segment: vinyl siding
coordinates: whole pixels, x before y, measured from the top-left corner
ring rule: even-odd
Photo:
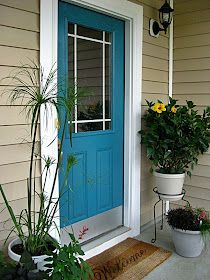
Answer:
[[[194,0],[189,0],[185,1],[181,0],[175,0],[174,9],[175,9],[174,24],[174,82],[173,86],[174,92],[174,98],[179,100],[179,104],[184,104],[186,100],[193,100],[197,106],[198,104],[200,113],[206,106],[210,106],[210,37],[209,33],[210,25],[210,0],[204,0],[200,1]],[[204,207],[210,212],[210,186],[209,182],[210,176],[210,151],[204,155],[199,157],[199,163],[193,171],[193,175],[191,179],[188,177],[185,181],[185,188],[187,192],[187,196],[186,197],[194,207]]]
[[[27,62],[28,58],[39,62],[39,0],[0,0],[0,78],[6,76],[21,63]],[[29,163],[29,148],[27,143],[28,139],[29,125],[24,113],[19,114],[22,108],[18,103],[13,106],[9,105],[5,96],[0,98],[0,151],[1,155],[0,166],[0,182],[5,185],[6,192],[13,204],[14,208],[18,213],[26,202],[26,198],[25,179],[27,175]],[[168,93],[168,35],[161,33],[159,38],[154,38],[149,35],[149,18],[158,19],[158,9],[162,4],[161,0],[139,0],[133,2],[143,6],[144,11],[143,56],[142,115],[146,108],[145,103],[145,99],[152,100],[161,99],[166,101]],[[142,175],[141,184],[142,191],[141,196],[141,223],[145,224],[153,218],[153,205],[156,199],[152,191],[154,186],[152,177],[149,171],[149,163],[146,157],[144,148],[142,151],[142,167],[141,171]],[[7,217],[4,212],[0,218],[0,229],[5,229],[5,221]],[[7,235],[0,234],[0,240],[4,239]],[[36,178],[39,179],[40,170],[37,170]],[[4,85],[0,85],[0,92],[1,92]],[[1,210],[4,205],[0,204]]]
[[[0,97],[0,183],[4,185],[5,191],[16,213],[18,213],[26,204],[26,179],[28,176],[30,153],[30,139],[29,135],[30,129],[29,123],[21,107],[18,103],[10,107],[7,96],[4,95]],[[39,0],[0,0],[0,80],[22,63],[28,62],[29,59],[39,62]],[[9,232],[10,226],[10,222],[5,222],[8,218],[7,210],[1,212],[4,207],[0,196],[0,230],[5,230],[0,235],[0,241],[4,240]],[[38,161],[38,167],[36,177],[40,187],[40,161]],[[1,81],[0,86],[0,95],[6,85],[5,81]],[[40,140],[38,135],[37,140]]]
[[[155,38],[149,35],[149,23],[150,17],[159,21],[159,17],[158,10],[164,2],[160,0],[137,0],[132,2],[139,4],[143,6],[143,12],[144,16],[143,25],[143,70],[142,93],[142,116],[146,109],[146,104],[145,99],[152,101],[156,101],[158,98],[166,102],[168,98],[168,35],[161,32],[159,38]],[[141,224],[143,225],[149,223],[153,218],[153,204],[157,201],[157,197],[153,193],[154,184],[153,177],[149,171],[150,167],[150,163],[146,157],[145,149],[146,148],[142,147],[141,166]]]

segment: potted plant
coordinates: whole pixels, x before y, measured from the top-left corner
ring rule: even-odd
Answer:
[[[35,269],[35,265],[29,253],[25,251],[22,255],[19,262],[17,263],[10,261],[6,258],[2,252],[0,252],[0,279],[9,280],[38,280],[49,279],[48,274],[47,272],[39,271],[32,271]]]
[[[80,279],[86,280],[91,279],[93,279],[89,277],[93,276],[93,273],[91,267],[87,262],[82,259],[82,257],[84,254],[80,244],[73,234],[69,233],[70,241],[69,245],[59,246],[58,248],[58,252],[54,253],[50,256],[48,260],[51,264],[48,269],[47,272],[49,276],[49,279],[56,280],[58,279],[63,280],[82,280]]]
[[[30,254],[26,251],[24,251],[18,263],[11,261],[7,259],[2,251],[0,251],[0,279],[9,280],[41,280],[46,279],[56,280],[58,279],[63,280],[67,280],[71,279],[76,280],[80,280],[82,279],[87,280],[94,275],[93,274],[91,267],[87,262],[82,259],[82,257],[84,254],[80,244],[73,234],[69,233],[70,240],[70,244],[62,246],[58,244],[56,252],[50,253],[50,255],[46,256],[45,263],[45,271],[37,271],[36,267]],[[86,234],[83,231],[82,235]]]
[[[210,220],[209,215],[204,209],[200,208],[193,209],[189,206],[183,208],[171,209],[168,213],[167,220],[172,229],[172,237],[176,251],[180,255],[186,257],[196,257],[200,255],[204,247],[204,243],[205,239],[210,233]]]
[[[143,118],[144,128],[140,131],[141,137],[141,142],[146,146],[147,156],[151,161],[153,166],[152,170],[156,180],[156,185],[158,192],[169,196],[180,195],[182,192],[185,174],[191,175],[191,170],[198,161],[198,156],[208,150],[210,141],[210,108],[205,109],[201,116],[197,111],[192,101],[186,101],[186,105],[182,106],[177,105],[177,100],[170,98],[169,103],[165,104],[159,99],[157,103],[149,102],[147,101],[148,108]]]
[[[72,167],[76,163],[76,159],[70,153],[67,157],[67,164],[66,170],[62,170],[65,179],[63,184],[60,188],[60,193],[58,197],[54,197],[55,184],[58,173],[62,163],[62,147],[65,133],[69,128],[70,138],[70,146],[71,144],[71,136],[72,116],[75,100],[78,94],[79,87],[76,94],[73,87],[65,87],[61,84],[57,83],[56,69],[51,69],[49,74],[45,76],[42,69],[32,62],[18,68],[15,72],[5,78],[11,82],[7,83],[13,85],[12,90],[9,86],[3,91],[9,94],[11,103],[19,101],[24,108],[31,124],[31,148],[29,174],[27,180],[27,207],[22,209],[19,215],[15,214],[5,194],[3,186],[0,184],[0,192],[13,224],[9,237],[11,233],[15,232],[17,238],[11,241],[8,247],[8,254],[15,261],[19,262],[22,254],[26,251],[31,255],[34,262],[39,270],[44,270],[44,260],[49,252],[55,252],[59,242],[50,236],[51,230],[56,227],[54,219],[58,210],[58,206],[61,196],[66,190],[68,183],[68,175]],[[46,155],[42,157],[39,152],[40,148],[40,142],[36,142],[39,129],[39,123],[41,110],[46,119],[46,124],[51,116],[52,110],[56,110],[59,120],[62,112],[62,124],[60,130],[60,148],[58,151],[58,157],[57,162],[53,159]],[[41,157],[43,163],[42,190],[37,184],[34,174],[36,174],[37,162]],[[46,193],[46,184],[49,174],[53,179],[50,193]],[[56,140],[51,138],[49,145]]]

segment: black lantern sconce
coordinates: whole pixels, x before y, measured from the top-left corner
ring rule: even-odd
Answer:
[[[158,37],[160,31],[164,31],[166,35],[167,31],[167,29],[170,24],[172,20],[172,14],[174,10],[175,9],[172,9],[167,1],[168,0],[165,0],[165,2],[161,8],[159,10],[159,19],[161,24],[163,28],[160,27],[157,21],[150,19],[150,35],[156,37]]]

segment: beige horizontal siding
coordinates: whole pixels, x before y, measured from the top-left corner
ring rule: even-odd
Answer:
[[[209,26],[208,22],[202,22],[200,23],[196,23],[188,25],[177,26],[176,25],[174,29],[175,33],[174,38],[184,37],[189,36],[203,34],[205,34],[209,32]]]
[[[0,141],[0,147],[4,145],[4,146],[16,144],[27,143],[31,141],[30,130],[30,125],[25,124],[27,125],[22,125],[2,126],[1,124],[0,129],[0,136],[1,134]],[[36,139],[38,140],[40,138],[39,134],[38,134]]]
[[[195,197],[187,196],[186,194],[185,198],[190,204],[193,208],[197,208],[197,207],[201,208],[205,208],[209,213],[210,211],[210,205],[209,200],[205,199],[193,198]],[[176,206],[174,207],[186,205],[186,202],[182,201],[176,201],[178,202],[173,202],[173,204],[171,204],[171,208],[172,207]]]
[[[174,51],[175,61],[180,60],[184,60],[198,58],[208,58],[210,57],[209,50],[209,46],[191,47],[189,45],[189,47],[181,49],[175,49]]]
[[[167,102],[168,98],[168,32],[166,35],[161,31],[159,38],[154,38],[149,35],[149,24],[150,18],[157,20],[159,20],[159,16],[158,9],[163,5],[163,1],[159,0],[134,0],[130,2],[134,2],[143,6],[144,19],[143,20],[143,70],[142,93],[142,116],[147,108],[145,99],[156,102],[155,101],[160,98],[163,102]],[[156,199],[152,190],[154,186],[153,182],[153,178],[149,171],[150,167],[150,164],[146,158],[145,150],[142,154],[141,181],[141,223],[146,224],[153,219],[153,205]]]
[[[24,49],[11,47],[5,46],[0,46],[0,61],[1,65],[12,66],[20,66],[20,64],[22,64],[29,63],[29,59],[35,62],[36,63],[38,63],[39,59],[39,51],[35,50]]]
[[[163,71],[168,71],[168,60],[164,60],[166,59],[152,57],[148,55],[143,55],[143,67],[147,69],[153,69]]]
[[[173,88],[174,94],[177,95],[183,95],[187,96],[189,94],[195,94],[199,95],[199,93],[208,94],[209,94],[210,82],[210,81],[206,82],[202,82],[191,83],[191,86],[189,86],[189,83],[177,83],[179,82],[174,83]],[[206,103],[202,104],[205,105],[205,104]],[[176,73],[175,71],[174,74]]]
[[[11,0],[0,0],[0,4],[13,8],[20,9],[24,11],[25,11],[38,14],[39,15],[40,4],[39,1],[35,0],[21,0],[17,1]]]
[[[144,42],[149,43],[153,45],[160,46],[160,47],[168,49],[168,37],[164,36],[159,36],[158,41],[157,38],[150,36],[149,32],[144,31],[143,38]],[[148,23],[148,18],[147,20],[147,25]]]
[[[14,86],[10,87],[12,86],[1,85],[3,86],[0,85],[0,106],[6,106],[10,107],[11,105],[15,107],[15,106],[18,107],[19,105],[19,114],[23,114],[22,113],[23,105],[27,104],[28,100],[28,98],[26,97],[22,98],[18,98],[18,99],[11,103],[11,93],[14,88]],[[11,81],[12,80],[4,80],[5,85],[8,82],[10,85]],[[18,82],[17,85],[15,86],[18,86]],[[21,105],[22,107],[20,107]]]
[[[203,34],[193,35],[182,37],[177,37],[174,43],[174,48],[177,49],[182,48],[195,47],[208,46],[210,43],[210,37],[208,32],[207,34]]]
[[[164,96],[168,94],[168,84],[164,82],[148,81],[143,81],[143,86],[142,91],[145,93],[156,94],[160,94],[158,95]]]
[[[183,19],[185,16],[186,12],[189,13],[197,11],[206,11],[204,10],[209,9],[209,0],[204,0],[200,1],[196,0],[191,0],[187,1],[181,0],[175,0],[175,11],[176,15],[183,14]],[[193,15],[196,16],[196,15],[197,14]],[[175,19],[176,21],[176,18]]]
[[[1,180],[1,184],[6,184],[24,180],[24,179],[28,178],[29,174],[29,170],[30,162],[26,161],[27,162],[15,162],[15,156],[14,158],[14,163],[10,164],[2,165],[0,167]],[[38,160],[37,165],[36,176],[37,178],[40,174],[40,163]],[[21,190],[20,191],[21,193]]]
[[[14,154],[15,156],[16,163],[17,162],[29,161],[30,159],[31,153],[32,143],[20,143],[18,144],[8,145],[4,146],[0,146],[0,156],[1,154],[0,161],[0,165],[11,164],[14,162]],[[40,153],[40,142],[37,142],[35,148],[36,151]]]
[[[184,82],[190,83],[197,82],[208,82],[209,80],[210,74],[210,70],[195,70],[193,71],[181,71],[177,72],[177,70],[174,74],[174,83],[179,82],[183,83]]]
[[[191,60],[186,59],[178,60],[174,61],[174,70],[175,72],[182,71],[194,71],[198,70],[200,71],[209,70],[210,68],[210,58],[197,58],[195,59],[189,59]],[[210,45],[210,42],[209,43]]]
[[[21,106],[0,106],[0,126],[3,125],[12,125],[27,124],[28,122],[26,118],[25,111],[23,111],[23,107]]]
[[[39,50],[39,33],[13,28],[6,26],[0,26],[0,45],[3,46],[17,47],[20,48],[35,50]]]
[[[152,45],[148,43],[145,42],[143,45],[143,54],[146,55],[153,57],[160,58],[165,59],[163,60],[168,60],[168,49],[158,46]]]
[[[206,0],[201,1],[193,0],[184,1],[179,0],[175,2],[175,16],[174,20],[175,24],[174,33],[174,83],[173,87],[174,93],[174,97],[179,100],[179,104],[184,104],[186,100],[191,100],[200,107],[197,108],[200,114],[206,106],[210,106],[210,38],[209,34],[210,22],[210,1]],[[199,164],[194,169],[191,178],[187,177],[185,181],[185,188],[187,192],[186,197],[189,200],[193,207],[205,207],[209,212],[210,208],[210,186],[209,182],[210,178],[210,154],[209,151],[203,155],[199,156]],[[175,203],[179,204],[180,202]]]
[[[202,155],[200,156],[199,156],[198,160],[198,164],[206,166],[210,165],[210,154],[208,153],[206,153]]]
[[[177,95],[174,95],[177,100],[178,98],[179,104],[185,104],[185,101],[188,100],[188,101],[191,100],[193,101],[195,105],[200,106],[210,106],[210,96],[207,94],[202,94],[196,93],[198,94],[192,94],[194,95],[188,94],[186,95],[180,94],[176,96]],[[190,82],[189,85],[193,86],[192,82],[191,84]]]
[[[148,81],[160,82],[161,81],[163,83],[168,83],[168,72],[164,70],[164,71],[157,70],[151,69],[143,68],[143,80]]]
[[[207,9],[198,11],[194,11],[192,12],[187,9],[184,14],[185,14],[183,18],[183,14],[177,14],[177,9],[176,12],[176,16],[174,21],[174,25],[176,26],[187,25],[197,23],[206,22],[210,21],[210,10],[208,7]],[[187,4],[190,5],[190,3]],[[201,2],[200,3],[201,5]]]
[[[11,27],[18,28],[25,30],[33,31],[35,32],[39,32],[39,15],[34,13],[29,12],[11,7],[5,6],[0,4],[0,25]],[[22,1],[15,0],[13,2],[20,2]]]
[[[12,183],[4,184],[3,188],[6,196],[7,196],[8,200],[11,201],[19,200],[27,197],[27,180],[24,180],[15,182]],[[40,191],[41,185],[40,178],[38,177],[34,180],[36,180],[36,190],[39,191]],[[0,195],[0,204],[3,203],[3,199]],[[20,191],[21,188],[21,193]]]
[[[13,212],[17,215],[19,215],[22,210],[27,208],[27,198],[21,198],[21,199],[13,201],[10,202],[11,208],[12,206]],[[8,213],[7,208],[6,210],[4,204],[0,204],[1,218],[2,216],[1,223],[6,221],[11,218],[10,217]],[[36,195],[36,199],[35,202],[37,205],[38,201],[38,197]],[[33,202],[33,198],[32,196],[32,200]],[[2,238],[1,236],[0,234],[0,238]]]
[[[185,189],[188,195],[189,193],[190,197],[194,198],[197,199],[195,198],[206,200],[210,195],[210,188],[204,188],[191,186],[185,185]]]
[[[12,207],[17,215],[26,205],[26,189],[27,183],[26,179],[29,175],[29,164],[31,143],[30,134],[30,126],[22,106],[16,106],[22,104],[18,101],[15,106],[10,106],[8,99],[9,95],[9,91],[5,91],[5,85],[8,85],[8,81],[1,79],[15,71],[21,64],[28,63],[29,59],[39,63],[39,4],[39,0],[0,0],[0,95],[0,156],[0,182],[3,186],[8,199],[11,201]],[[7,236],[12,225],[11,221],[5,222],[9,217],[6,209],[2,212],[0,211],[0,240],[4,240]],[[36,180],[38,191],[40,190],[40,161],[37,160]],[[5,208],[1,195],[0,197],[0,210]],[[39,134],[36,139],[39,140]],[[37,141],[38,147],[40,145]],[[6,89],[12,89],[11,87]]]
[[[144,100],[143,98],[142,103],[142,105],[147,105],[146,100],[156,102],[157,100],[161,100],[162,102],[167,103],[168,101],[168,95],[161,95],[160,97],[160,94],[143,93]]]
[[[188,186],[192,186],[197,187],[197,186],[201,188],[201,192],[203,188],[208,189],[210,189],[209,179],[208,181],[206,178],[206,177],[192,175],[191,179],[188,175],[185,180],[185,184]]]

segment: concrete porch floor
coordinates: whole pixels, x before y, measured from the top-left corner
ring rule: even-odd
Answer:
[[[157,226],[157,240],[154,245],[167,249],[173,252],[172,256],[168,259],[162,264],[151,272],[149,275],[144,278],[144,280],[210,280],[210,241],[208,238],[207,242],[206,247],[201,256],[196,258],[185,258],[180,256],[176,254],[171,237],[170,229],[166,221],[164,221],[164,226],[163,230],[160,230],[160,222]],[[152,238],[154,237],[154,226],[152,225],[141,233],[141,235],[137,237],[137,239],[150,243]]]

